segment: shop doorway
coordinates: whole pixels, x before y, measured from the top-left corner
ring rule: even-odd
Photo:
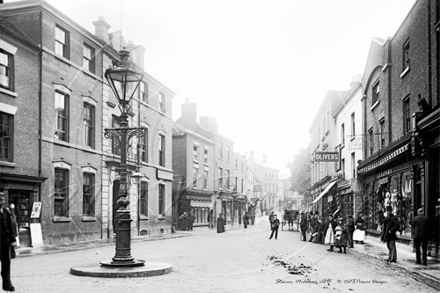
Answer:
[[[31,247],[30,230],[30,225],[31,201],[30,191],[26,190],[9,190],[9,198],[8,207],[11,207],[11,203],[15,206],[14,210],[11,210],[15,217],[17,222],[17,231],[19,243],[20,247]]]

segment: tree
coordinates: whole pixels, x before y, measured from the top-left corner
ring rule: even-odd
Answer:
[[[300,149],[298,154],[294,156],[294,160],[288,163],[287,167],[290,169],[291,175],[291,191],[296,191],[300,194],[305,195],[309,193],[309,189],[311,186],[311,166],[310,151],[309,147]]]

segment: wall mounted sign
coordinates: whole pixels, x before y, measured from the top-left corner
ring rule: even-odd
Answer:
[[[314,161],[317,162],[339,162],[339,157],[340,159],[339,152],[315,152],[314,157]]]
[[[31,218],[39,218],[40,216],[42,204],[42,202],[34,202],[32,207]]]

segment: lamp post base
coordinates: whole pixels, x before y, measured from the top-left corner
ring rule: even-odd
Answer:
[[[134,265],[104,265],[102,261],[100,265],[96,263],[82,265],[70,268],[70,274],[80,276],[98,277],[105,278],[116,278],[139,277],[146,277],[162,275],[167,274],[172,272],[172,266],[168,264],[164,263],[152,262],[145,262],[142,260],[134,260],[142,263],[132,266]]]
[[[143,266],[145,262],[144,260],[139,260],[135,259],[131,261],[103,261],[99,263],[103,266],[114,267],[130,267]]]

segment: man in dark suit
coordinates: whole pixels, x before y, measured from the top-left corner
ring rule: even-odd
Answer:
[[[391,263],[392,262],[396,262],[397,258],[396,242],[397,238],[396,233],[400,228],[399,219],[392,213],[392,209],[391,205],[386,207],[387,216],[384,220],[384,228],[382,232],[381,241],[387,243],[387,247],[389,251],[389,257],[385,260]]]
[[[10,212],[4,207],[6,203],[5,200],[5,196],[3,192],[0,192],[0,248],[1,274],[3,282],[3,290],[8,291],[15,291],[15,289],[11,282],[10,273],[11,256],[11,252],[16,246],[16,239],[14,234]]]
[[[414,230],[414,244],[416,252],[416,260],[417,264],[427,265],[427,248],[430,230],[429,219],[424,213],[423,208],[419,208],[417,214],[412,223],[412,226]],[[422,248],[422,254],[421,256],[420,247]]]

